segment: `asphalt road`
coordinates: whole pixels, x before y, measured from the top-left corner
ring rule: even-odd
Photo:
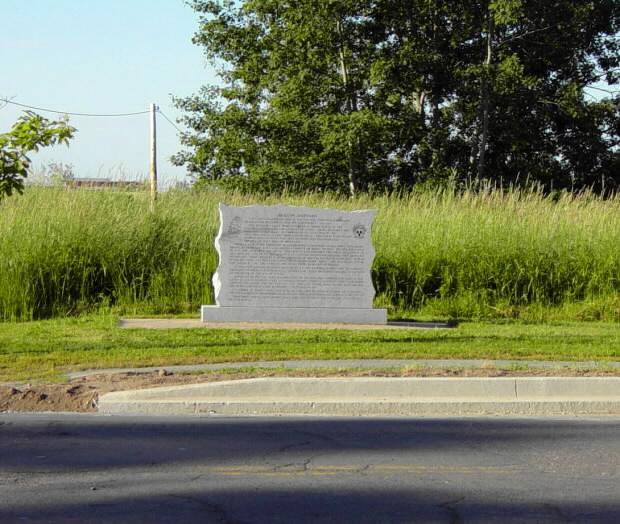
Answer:
[[[620,522],[620,419],[504,419],[404,419],[107,417],[92,415],[38,415],[0,415],[0,522],[131,522],[184,524],[194,522],[236,523],[249,522],[451,522]]]

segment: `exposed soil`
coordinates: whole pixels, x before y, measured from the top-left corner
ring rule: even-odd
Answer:
[[[348,376],[352,377],[373,376],[385,377],[394,376],[447,377],[498,377],[521,376],[562,376],[567,377],[590,376],[618,376],[618,370],[604,371],[572,368],[546,369],[506,370],[492,368],[466,368],[452,369],[430,368],[406,368],[401,370],[298,370],[276,371],[267,369],[248,372],[220,373],[215,372],[201,373],[173,373],[162,369],[158,372],[146,373],[123,373],[94,375],[74,379],[66,383],[28,384],[22,385],[0,385],[0,412],[30,412],[34,411],[89,412],[96,412],[99,395],[114,391],[238,379],[278,376],[305,377],[328,376]]]

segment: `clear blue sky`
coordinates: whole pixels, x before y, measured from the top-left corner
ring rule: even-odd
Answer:
[[[0,0],[0,98],[11,98],[16,102],[65,111],[89,113],[121,113],[147,110],[153,101],[174,121],[180,113],[172,106],[170,94],[187,96],[197,91],[201,85],[217,81],[213,69],[206,64],[201,49],[190,42],[198,26],[198,16],[181,0]],[[130,177],[146,176],[148,172],[149,143],[149,119],[149,114],[122,118],[99,118],[71,117],[71,122],[79,131],[68,149],[63,146],[41,151],[32,157],[36,167],[52,162],[70,163],[79,177],[117,176],[121,171]],[[180,149],[176,130],[158,114],[158,155],[160,176],[164,182],[185,177],[185,169],[172,166],[168,158]],[[23,110],[10,105],[0,109],[0,132],[6,132]],[[40,113],[54,119],[56,114]]]

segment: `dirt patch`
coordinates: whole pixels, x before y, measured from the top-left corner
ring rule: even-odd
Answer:
[[[607,376],[618,376],[618,370],[597,370],[572,368],[550,369],[529,369],[463,368],[448,369],[411,367],[411,368],[384,370],[373,369],[365,370],[344,370],[332,369],[310,370],[253,370],[249,372],[236,372],[172,373],[163,369],[158,372],[146,373],[124,373],[93,375],[74,379],[67,383],[57,384],[29,384],[14,386],[0,385],[0,412],[39,412],[51,411],[74,412],[96,412],[99,395],[109,392],[154,387],[251,378],[282,376],[301,377],[343,376],[354,377],[499,377],[522,376],[560,376],[564,377]]]

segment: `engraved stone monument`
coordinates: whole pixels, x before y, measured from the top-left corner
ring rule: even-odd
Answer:
[[[215,243],[219,256],[219,265],[213,278],[213,282],[217,306],[201,306],[202,322],[278,322],[386,324],[387,316],[385,309],[373,309],[372,303],[375,292],[371,280],[371,266],[375,254],[371,240],[371,228],[375,211],[369,210],[348,212],[332,209],[321,209],[281,205],[236,207],[220,204],[220,228]]]

